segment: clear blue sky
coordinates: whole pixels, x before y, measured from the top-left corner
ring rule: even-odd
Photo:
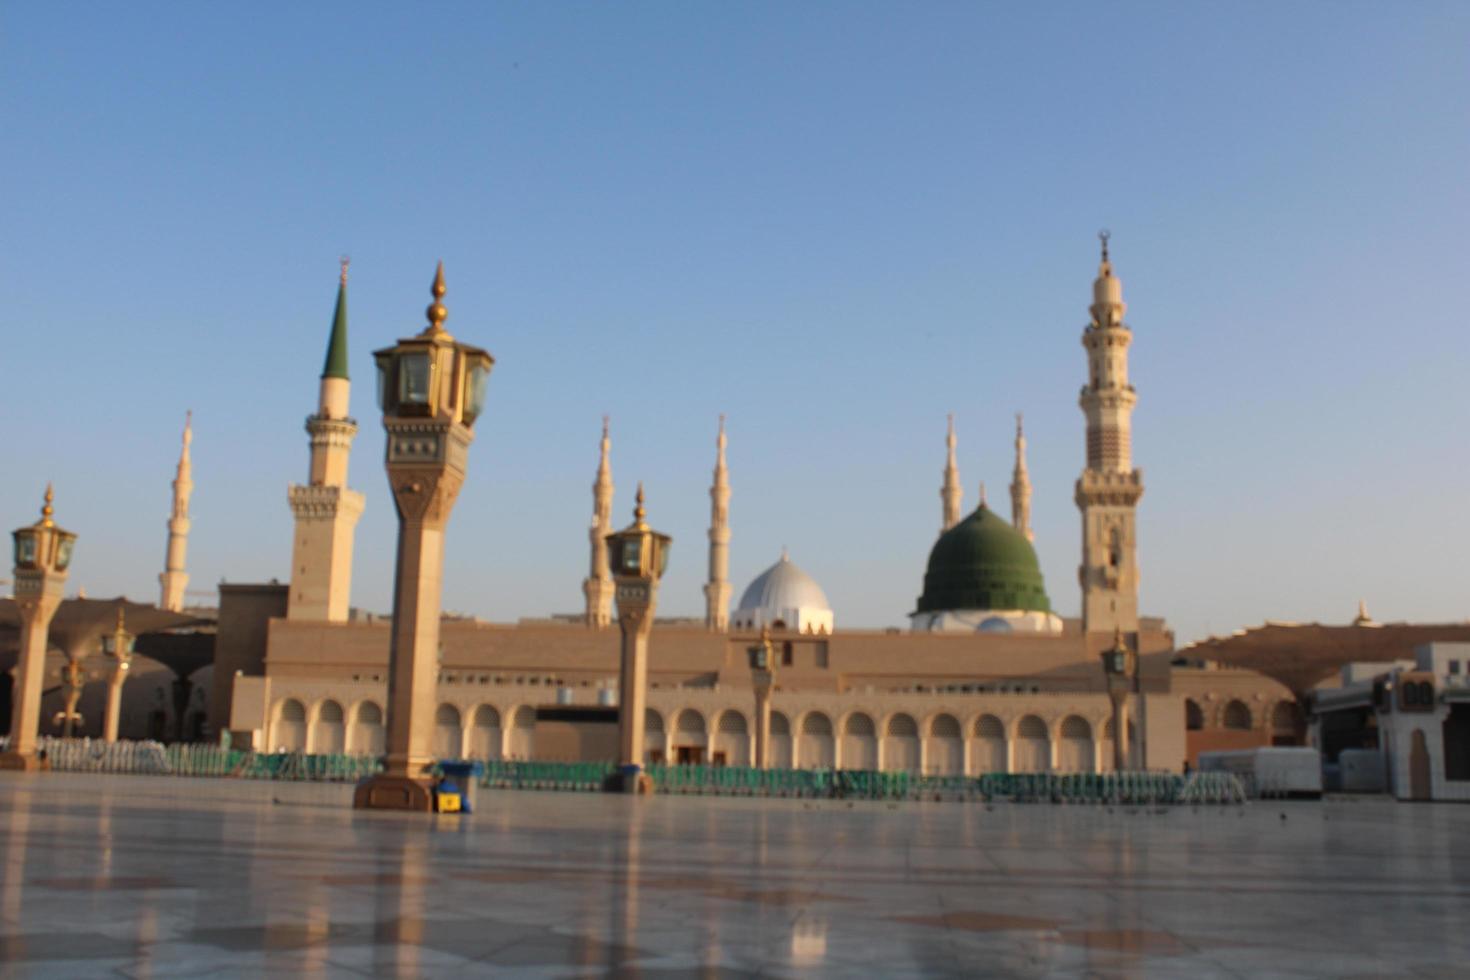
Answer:
[[[1100,226],[1110,228],[1134,332],[1135,454],[1148,488],[1139,513],[1144,611],[1169,617],[1183,640],[1272,619],[1346,621],[1362,596],[1379,619],[1458,620],[1470,615],[1467,406],[1470,338],[1470,6],[1463,3],[1049,4],[355,4],[7,4],[0,18],[0,327],[4,334],[6,463],[0,510],[11,527],[32,521],[46,479],[56,480],[59,518],[81,534],[72,586],[156,598],[179,427],[187,407],[196,414],[191,588],[288,576],[291,526],[285,487],[306,477],[307,437],[342,252],[353,256],[350,301],[354,412],[362,422],[350,481],[369,499],[358,533],[354,604],[388,610],[395,522],[386,489],[369,351],[420,329],[435,260],[446,260],[451,331],[498,357],[446,563],[446,607],[497,619],[579,609],[600,415],[612,413],[618,524],[645,479],[652,521],[676,539],[660,611],[699,614],[716,415],[729,413],[735,594],[785,545],[827,589],[841,626],[899,625],[914,603],[938,524],[945,413],[956,413],[968,508],[982,479],[1004,500],[1014,410],[1027,416],[1039,552],[1055,607],[1075,615],[1080,534],[1071,488],[1083,461],[1081,345]]]

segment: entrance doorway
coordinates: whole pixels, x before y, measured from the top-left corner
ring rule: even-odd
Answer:
[[[676,763],[680,765],[697,765],[702,763],[704,759],[704,747],[698,746],[676,746]]]
[[[1409,761],[1410,792],[1409,799],[1416,801],[1427,801],[1431,798],[1430,773],[1430,761],[1425,736],[1421,730],[1414,730],[1412,737]]]

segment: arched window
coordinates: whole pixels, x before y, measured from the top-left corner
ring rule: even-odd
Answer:
[[[790,736],[790,723],[788,718],[784,713],[772,711],[770,725],[770,731],[773,736]]]
[[[866,714],[859,712],[848,716],[844,723],[844,734],[855,736],[873,736],[875,732],[875,726],[872,718]]]
[[[991,739],[1004,740],[1005,736],[1004,726],[1000,719],[992,715],[985,715],[976,720],[974,731],[974,737],[981,739]]]
[[[930,726],[930,735],[935,738],[958,739],[961,735],[959,722],[952,716],[947,714],[940,714],[933,719]]]
[[[500,716],[498,711],[495,707],[488,705],[480,705],[476,710],[474,716],[474,726],[478,728],[500,728]]]
[[[1273,707],[1271,717],[1272,728],[1278,732],[1294,733],[1296,729],[1296,712],[1295,703],[1288,701],[1280,701]]]
[[[459,728],[461,719],[460,712],[455,706],[448,704],[441,704],[436,711],[435,722],[437,726]]]
[[[645,733],[662,733],[664,730],[664,723],[662,715],[653,709],[650,708],[645,710]]]
[[[900,713],[893,716],[889,719],[886,730],[886,735],[894,737],[915,737],[918,733],[917,724],[911,715]]]
[[[678,715],[676,722],[676,730],[681,733],[688,734],[702,734],[706,731],[703,717],[697,712],[691,709],[686,709]]]
[[[1249,730],[1252,726],[1252,716],[1249,708],[1242,702],[1238,700],[1231,700],[1226,707],[1223,716],[1223,724],[1225,728],[1233,730]]]
[[[357,709],[357,722],[365,725],[381,725],[383,721],[382,709],[375,702],[367,701],[359,705]]]
[[[831,736],[833,731],[831,721],[826,715],[819,712],[810,712],[802,719],[802,735],[816,735]]]
[[[1186,729],[1192,731],[1202,730],[1204,726],[1204,714],[1199,704],[1190,698],[1185,701]]]
[[[318,718],[320,722],[330,724],[341,724],[344,720],[344,714],[341,705],[333,700],[327,700],[319,707]]]
[[[1084,719],[1073,714],[1064,719],[1061,730],[1061,737],[1069,739],[1091,739],[1092,735],[1090,724]]]
[[[744,735],[748,734],[747,722],[745,716],[737,710],[727,710],[721,714],[718,723],[718,731],[725,734]]]
[[[304,705],[296,699],[288,699],[282,703],[280,710],[280,721],[292,723],[304,722],[306,714]]]
[[[1039,718],[1033,715],[1029,715],[1022,718],[1018,726],[1017,733],[1019,738],[1044,739],[1049,738],[1045,723]]]

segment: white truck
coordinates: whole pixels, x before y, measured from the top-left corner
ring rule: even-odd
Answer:
[[[1199,767],[1202,772],[1219,771],[1228,772],[1238,777],[1249,796],[1257,798],[1320,798],[1323,791],[1321,755],[1316,749],[1308,747],[1261,747],[1251,749],[1205,752],[1199,754]]]

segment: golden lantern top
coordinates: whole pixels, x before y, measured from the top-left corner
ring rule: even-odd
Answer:
[[[14,531],[14,566],[17,571],[38,571],[64,574],[68,570],[72,557],[76,535],[55,525],[53,508],[54,494],[52,486],[48,483],[41,512],[41,519],[34,524]]]
[[[378,398],[385,417],[425,418],[472,426],[482,411],[490,372],[495,360],[486,350],[456,341],[442,326],[449,314],[443,300],[446,290],[442,260],[438,265],[431,289],[433,300],[426,310],[429,325],[416,336],[400,340],[397,345],[374,352],[378,370]]]
[[[647,524],[642,482],[638,485],[633,523],[626,528],[606,536],[610,571],[616,577],[629,577],[658,580],[665,572],[672,540],[670,536],[655,531]]]

